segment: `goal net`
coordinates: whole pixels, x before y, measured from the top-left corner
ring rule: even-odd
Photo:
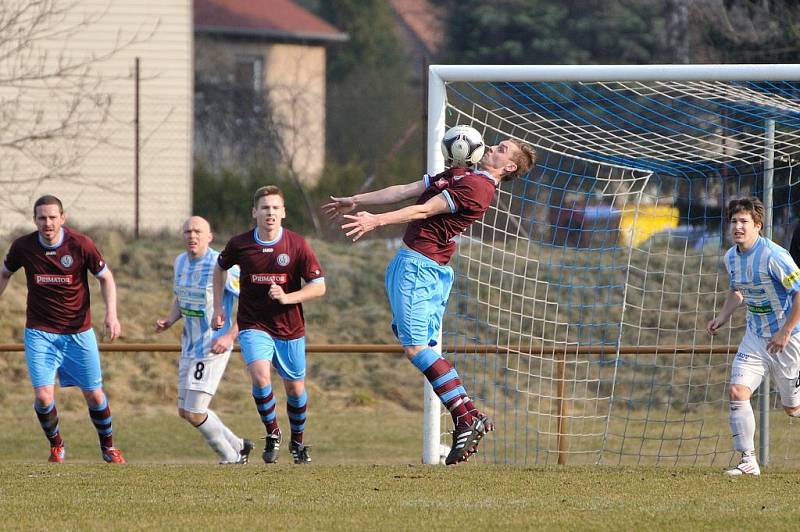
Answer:
[[[727,387],[731,362],[744,332],[744,309],[716,337],[710,338],[704,328],[724,300],[729,282],[720,260],[730,244],[724,207],[731,198],[757,195],[766,203],[768,215],[763,233],[788,249],[800,198],[800,82],[800,67],[777,65],[724,65],[633,67],[431,67],[429,98],[429,171],[442,169],[437,143],[446,127],[465,123],[480,130],[489,146],[511,136],[535,145],[539,158],[530,175],[502,185],[493,207],[461,237],[452,264],[457,276],[445,317],[442,349],[455,365],[472,399],[495,420],[496,431],[482,441],[479,459],[500,464],[620,463],[729,465],[735,459],[728,424]],[[789,423],[774,392],[763,397],[761,454],[777,464],[791,462],[800,439],[800,426]],[[443,420],[435,440],[449,446],[449,420]]]

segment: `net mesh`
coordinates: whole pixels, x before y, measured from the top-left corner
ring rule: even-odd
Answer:
[[[444,323],[445,356],[453,360],[472,398],[496,420],[496,432],[481,443],[482,460],[504,463],[637,463],[726,465],[735,459],[727,422],[727,383],[730,364],[744,330],[744,312],[740,310],[716,338],[709,338],[704,328],[724,299],[729,284],[720,259],[729,246],[723,207],[731,198],[764,194],[765,168],[773,171],[773,239],[788,249],[800,192],[797,183],[800,142],[800,84],[793,82],[662,82],[627,82],[447,83],[446,125],[469,124],[481,131],[488,145],[512,136],[535,145],[539,157],[528,176],[503,185],[492,208],[461,237],[452,265],[457,274]],[[797,429],[780,412],[780,400],[773,394],[772,461],[792,464]],[[774,123],[773,157],[766,150],[769,126]]]

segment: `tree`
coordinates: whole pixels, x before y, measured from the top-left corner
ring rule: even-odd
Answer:
[[[397,153],[398,139],[405,139],[402,148],[419,151],[419,146],[409,147],[408,143],[415,131],[421,131],[422,113],[422,89],[412,76],[404,45],[397,33],[393,12],[386,0],[331,0],[320,3],[318,15],[349,35],[349,41],[329,49],[328,68],[328,112],[327,139],[329,159],[342,165],[354,161],[364,164],[372,174],[385,165],[386,159]],[[406,160],[416,163],[422,159],[418,156],[407,156]]]
[[[446,12],[459,14],[446,19],[446,33],[447,51],[444,58],[446,62],[466,64],[524,64],[649,63],[659,56],[663,39],[663,2],[659,0],[566,0],[559,2],[548,0],[500,0],[490,3],[478,0],[435,0],[446,7]]]
[[[691,31],[695,62],[747,63],[796,63],[800,58],[800,10],[795,0],[762,0],[758,2],[743,0],[694,0],[691,4],[693,26]]]
[[[0,4],[0,204],[2,208],[24,213],[29,213],[32,196],[46,182],[56,180],[80,186],[84,184],[80,171],[80,163],[89,153],[107,140],[103,127],[113,119],[110,113],[112,96],[104,86],[110,80],[99,73],[96,66],[129,46],[147,40],[152,33],[141,34],[137,32],[125,40],[120,35],[101,52],[76,52],[70,49],[70,41],[87,27],[103,17],[103,12],[76,18],[73,11],[77,3],[57,0],[3,0]],[[52,53],[54,43],[59,43],[60,53]]]

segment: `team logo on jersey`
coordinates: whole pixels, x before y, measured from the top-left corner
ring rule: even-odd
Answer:
[[[192,282],[196,284],[197,283],[199,283],[201,279],[202,273],[198,271],[196,271],[192,273]]]
[[[251,275],[251,282],[255,284],[285,284],[288,278],[287,274],[283,273],[256,273]]]
[[[278,265],[285,267],[286,266],[290,263],[290,258],[288,254],[284,253],[282,253],[277,257],[277,261]]]
[[[74,260],[72,256],[68,254],[64,255],[60,258],[60,263],[66,268],[68,268],[72,266],[74,262]]]
[[[790,288],[793,283],[800,277],[800,270],[795,270],[788,275],[782,280],[782,283],[786,289]]]
[[[65,275],[45,274],[35,274],[34,278],[36,285],[66,285],[72,283],[72,274]]]

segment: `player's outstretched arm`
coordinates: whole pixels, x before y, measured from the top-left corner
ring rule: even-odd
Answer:
[[[169,314],[166,318],[160,319],[155,320],[155,332],[158,333],[162,332],[170,328],[174,323],[178,321],[181,317],[180,309],[178,303],[177,298],[174,298]]]
[[[213,290],[214,312],[212,318],[211,325],[213,329],[220,329],[224,325],[226,317],[223,307],[223,295],[227,272],[220,267],[219,264],[215,264],[213,275]]]
[[[344,218],[349,222],[342,225],[341,228],[347,236],[352,237],[353,241],[357,241],[365,234],[381,226],[406,223],[415,220],[425,219],[437,215],[451,212],[449,204],[442,194],[438,194],[423,204],[408,206],[397,210],[379,214],[373,214],[363,210],[355,215],[345,215]]]
[[[405,200],[419,196],[425,189],[423,180],[417,180],[413,182],[403,185],[394,185],[375,191],[357,194],[352,196],[344,197],[330,197],[332,201],[322,206],[322,210],[329,218],[333,219],[340,215],[342,215],[352,212],[357,207],[361,205],[379,205],[396,203]]]
[[[104,322],[104,336],[110,342],[112,342],[121,335],[121,326],[117,316],[117,302],[116,287],[114,279],[110,269],[106,268],[98,278],[100,284],[102,297],[106,308],[106,312]]]
[[[730,318],[735,309],[743,302],[743,297],[739,291],[734,290],[730,290],[727,295],[724,303],[718,315],[708,322],[706,329],[709,334],[715,335],[722,326],[729,321]]]

